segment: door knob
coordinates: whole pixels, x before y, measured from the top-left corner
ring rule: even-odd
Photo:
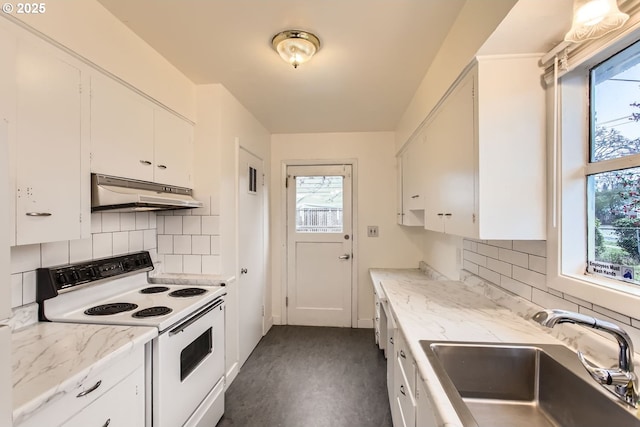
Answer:
[[[338,259],[345,260],[346,260],[350,259],[350,255],[349,254],[346,254],[339,256]]]
[[[241,268],[240,273],[243,274],[247,274],[248,272],[249,271],[245,268]]]

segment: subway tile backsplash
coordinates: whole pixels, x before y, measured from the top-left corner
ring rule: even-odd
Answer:
[[[588,301],[579,299],[547,287],[546,274],[546,241],[492,241],[463,239],[463,269],[503,289],[545,308],[556,308],[579,312],[615,322],[621,324],[633,338],[638,337],[633,341],[640,341],[640,320],[617,313]]]
[[[46,243],[11,247],[11,269],[12,307],[23,306],[35,302],[36,294],[35,270],[40,267],[47,267],[72,263],[144,250],[149,251],[155,263],[157,263],[156,214],[148,212],[140,213],[94,213],[91,218],[92,224],[92,234],[90,238],[78,240]]]
[[[156,219],[157,231],[157,241],[158,259],[161,265],[160,272],[200,274],[219,274],[221,262],[220,251],[220,218],[216,209],[210,209],[210,198],[204,201],[205,207],[200,209],[159,212]]]

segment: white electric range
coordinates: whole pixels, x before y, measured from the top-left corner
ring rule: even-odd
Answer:
[[[148,361],[151,380],[147,392],[148,407],[147,427],[190,427],[215,426],[224,411],[224,330],[225,288],[220,286],[153,285],[148,283],[147,272],[154,269],[149,253],[145,251],[127,255],[56,267],[37,269],[37,296],[41,321],[157,327],[159,336],[153,340]]]

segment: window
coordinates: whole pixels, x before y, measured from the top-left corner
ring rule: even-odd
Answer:
[[[296,176],[295,180],[296,186],[296,232],[311,233],[343,233],[343,176]]]
[[[640,43],[636,43],[590,69],[590,115],[589,162],[586,166],[587,182],[588,257],[587,272],[640,285],[640,155],[640,65]]]
[[[640,36],[639,32],[635,31],[607,44],[584,46],[568,59],[570,70],[561,72],[557,89],[557,106],[549,102],[548,124],[551,131],[554,119],[558,119],[558,134],[549,133],[549,209],[547,242],[548,286],[571,296],[579,298],[628,316],[637,317],[637,308],[640,303],[640,253],[638,249],[640,216],[640,44],[634,44]],[[554,97],[555,85],[551,84],[548,89],[550,102]]]

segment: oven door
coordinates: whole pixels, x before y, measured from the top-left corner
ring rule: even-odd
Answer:
[[[153,391],[153,427],[181,427],[200,405],[224,374],[224,298],[218,298],[192,316],[171,329],[161,334],[153,343],[153,370],[152,375]]]

